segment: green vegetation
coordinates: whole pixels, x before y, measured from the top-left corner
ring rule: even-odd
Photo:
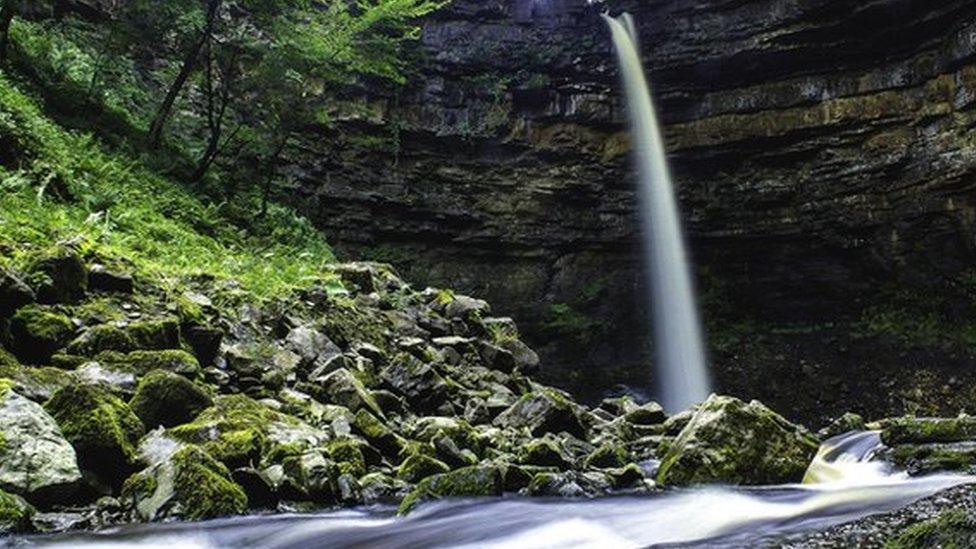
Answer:
[[[931,547],[940,547],[946,549],[960,549],[973,546],[976,541],[976,523],[965,510],[959,509],[947,511],[933,519],[916,524],[907,528],[885,544],[885,549],[921,549]]]

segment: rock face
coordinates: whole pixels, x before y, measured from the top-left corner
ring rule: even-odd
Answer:
[[[609,37],[597,12],[606,8],[634,13],[650,78],[657,95],[713,337],[721,388],[762,398],[782,410],[807,412],[834,402],[816,387],[828,376],[809,374],[807,400],[741,372],[743,362],[762,362],[765,379],[796,376],[794,364],[837,364],[837,371],[864,375],[864,382],[843,381],[854,391],[870,393],[906,362],[899,352],[866,351],[827,326],[868,316],[893,287],[951,296],[975,252],[972,176],[976,161],[972,151],[976,67],[973,63],[976,6],[966,0],[925,3],[885,0],[865,4],[846,0],[611,2],[505,0],[491,3],[457,0],[426,23],[422,39],[428,62],[398,94],[373,87],[338,114],[339,126],[324,139],[316,134],[291,159],[299,186],[290,193],[348,256],[381,258],[396,264],[410,280],[448,285],[488,299],[500,314],[515,316],[550,371],[545,379],[571,386],[573,369],[590,381],[597,370],[607,382],[647,382],[649,355],[637,241],[639,228],[619,87]],[[726,351],[729,321],[750,320],[749,334],[765,334],[771,349]],[[973,300],[947,298],[932,306],[950,326],[973,317]],[[962,371],[973,364],[970,350],[936,351],[911,357]],[[781,337],[772,329],[788,322],[804,337]],[[879,399],[877,408],[898,406]]]
[[[792,424],[759,402],[746,403],[735,398],[712,395],[695,413],[691,420],[674,441],[667,444],[657,478],[658,483],[680,485],[716,482],[733,484],[766,485],[799,482],[818,448],[817,440],[803,428]]]

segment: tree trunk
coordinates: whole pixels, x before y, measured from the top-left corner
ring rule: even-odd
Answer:
[[[175,102],[187,81],[195,69],[198,58],[204,46],[210,38],[216,19],[218,10],[222,0],[208,0],[206,22],[200,37],[190,48],[187,52],[177,76],[171,84],[150,125],[148,134],[149,144],[153,147],[157,147],[161,140],[163,128],[170,115]]]
[[[9,35],[10,28],[15,12],[15,5],[16,0],[3,0],[3,4],[0,8],[0,64],[6,64],[8,55]]]

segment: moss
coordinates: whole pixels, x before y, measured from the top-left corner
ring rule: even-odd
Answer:
[[[136,348],[146,350],[157,350],[174,349],[179,347],[179,323],[174,319],[164,319],[133,322],[125,329],[136,345]]]
[[[120,481],[119,475],[124,473],[135,461],[135,446],[144,432],[144,427],[139,419],[124,402],[100,387],[82,384],[72,384],[59,389],[44,406],[57,422],[66,438],[75,448],[78,453],[79,462],[85,468],[93,470],[102,475]]]
[[[446,473],[450,471],[450,467],[441,461],[427,455],[416,453],[407,457],[397,469],[397,478],[411,483],[415,483],[434,475]]]
[[[75,370],[90,360],[82,356],[58,353],[51,356],[49,363],[53,367],[64,370]]]
[[[552,466],[564,468],[572,466],[560,450],[560,445],[558,441],[548,437],[529,441],[519,452],[519,462],[525,464],[543,466]]]
[[[586,458],[585,463],[587,467],[612,468],[622,467],[627,464],[628,457],[628,453],[626,449],[620,446],[611,444],[604,444],[598,448]]]
[[[884,426],[881,436],[883,441],[889,445],[908,443],[958,442],[976,438],[976,417],[968,416],[960,416],[956,418],[922,418],[906,417],[889,420]]]
[[[13,354],[10,353],[2,347],[0,347],[0,368],[18,368],[21,366],[20,363]]]
[[[348,439],[339,439],[329,443],[326,448],[330,458],[338,464],[342,473],[346,473],[350,474],[356,478],[363,476],[366,472],[366,465],[364,456],[359,445],[356,441]]]
[[[145,375],[153,370],[160,369],[184,375],[190,377],[194,377],[200,374],[201,368],[195,357],[186,351],[175,350],[143,350],[126,353],[119,353],[110,351],[101,353],[95,358],[100,362],[111,365],[119,369],[131,372],[139,376]]]
[[[21,359],[30,363],[46,363],[53,354],[67,343],[74,334],[75,329],[68,316],[40,307],[32,306],[20,309],[11,319],[10,330],[13,341],[13,351]]]
[[[184,517],[190,520],[199,520],[244,513],[247,508],[247,498],[242,488],[232,481],[226,467],[201,449],[190,446],[180,450],[171,458],[176,471],[174,479],[175,497],[181,504]]]
[[[14,387],[21,395],[36,401],[45,401],[59,389],[75,381],[72,375],[58,368],[48,367],[6,366],[0,366],[0,377],[8,378]]]
[[[134,341],[125,330],[114,325],[108,324],[102,324],[90,328],[68,345],[66,352],[71,355],[92,356],[104,351],[130,352],[137,348]]]
[[[976,522],[964,510],[953,510],[945,512],[933,519],[910,526],[884,544],[886,549],[923,549],[931,547],[940,547],[944,549],[960,549],[976,546]]]
[[[377,418],[364,409],[361,409],[356,413],[352,427],[368,441],[386,456],[390,457],[398,455],[405,442]]]
[[[18,496],[0,490],[0,534],[18,532],[25,532],[31,530],[31,518],[35,512],[34,508]]]
[[[976,465],[976,448],[968,446],[954,447],[950,445],[930,444],[903,444],[895,447],[891,450],[891,460],[897,466],[906,468],[913,474],[923,474],[938,471],[965,471]]]
[[[403,499],[398,509],[398,513],[402,515],[408,513],[417,505],[423,501],[430,499],[437,499],[445,497],[483,497],[498,496],[502,494],[503,488],[502,476],[500,471],[497,467],[487,466],[470,466],[448,473],[428,477],[421,481],[414,490]]]
[[[153,370],[141,379],[134,395],[130,402],[130,406],[148,429],[158,426],[171,427],[191,421],[202,411],[212,405],[212,400],[207,391],[182,376],[163,370]]]

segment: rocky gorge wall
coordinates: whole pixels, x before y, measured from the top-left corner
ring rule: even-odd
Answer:
[[[600,10],[631,11],[637,21],[646,66],[657,96],[704,297],[720,384],[768,399],[782,397],[745,382],[738,363],[762,363],[770,354],[790,378],[803,362],[855,362],[836,328],[839,322],[857,321],[889,294],[957,291],[974,258],[974,100],[976,96],[976,2],[794,0],[613,2],[597,5],[567,0],[457,1],[424,25],[422,69],[407,88],[393,93],[374,88],[334,114],[339,126],[314,136],[295,160],[296,196],[344,254],[392,260],[414,281],[447,284],[484,297],[518,319],[528,339],[541,351],[554,381],[573,388],[575,375],[592,383],[593,371],[602,371],[606,387],[615,382],[648,383],[649,347],[637,246],[639,230],[617,74]],[[752,327],[746,337],[763,336],[768,351],[751,357],[721,347],[727,326],[744,318]],[[972,301],[953,299],[948,321],[971,319]],[[801,337],[777,336],[782,327],[801,326]],[[887,350],[866,355],[886,369]],[[918,360],[942,363],[943,349]],[[906,363],[902,344],[890,360]]]

